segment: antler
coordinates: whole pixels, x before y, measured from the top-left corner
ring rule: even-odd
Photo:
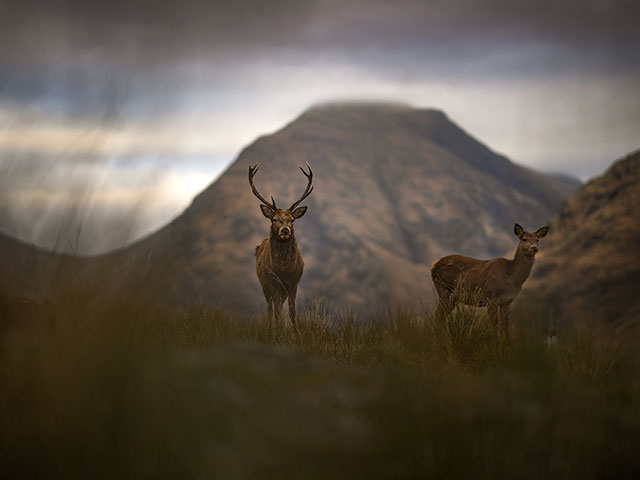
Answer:
[[[259,168],[258,163],[254,166],[249,165],[248,174],[248,179],[253,193],[262,203],[271,208],[275,210],[277,209],[274,198],[271,196],[271,203],[264,199],[254,186],[253,179]]]
[[[292,204],[289,210],[295,209],[306,197],[310,195],[313,190],[312,182],[313,178],[313,173],[310,166],[307,161],[307,168],[308,166],[309,173],[306,172],[302,167],[298,165],[298,167],[307,178],[308,179],[308,183],[306,187],[304,192],[299,200]]]

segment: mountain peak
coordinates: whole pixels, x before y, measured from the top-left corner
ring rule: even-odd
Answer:
[[[415,108],[406,103],[389,101],[354,101],[332,101],[319,103],[312,106],[302,113],[298,119],[315,118],[337,118],[344,116],[362,115],[367,116],[371,115],[375,116],[382,115],[384,116],[396,114],[419,114],[447,119],[443,111],[431,108]]]
[[[409,104],[403,102],[383,101],[367,101],[345,100],[343,101],[335,101],[321,102],[313,105],[304,112],[303,115],[312,113],[329,111],[333,112],[363,110],[368,111],[375,110],[388,112],[391,111],[414,110]]]

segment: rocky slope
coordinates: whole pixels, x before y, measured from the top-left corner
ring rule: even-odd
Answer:
[[[605,174],[592,180],[577,191],[563,207],[551,224],[551,231],[542,249],[533,272],[523,291],[524,296],[542,298],[565,316],[619,323],[629,320],[640,320],[640,180],[640,150],[613,164]]]

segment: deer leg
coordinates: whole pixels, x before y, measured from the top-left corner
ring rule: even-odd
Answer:
[[[290,319],[294,332],[298,333],[297,332],[297,327],[296,320],[295,293],[294,291],[293,295],[289,295],[288,299],[289,315]]]
[[[267,303],[267,312],[269,321],[272,322],[274,318],[274,304],[276,300],[274,292],[266,285],[261,281],[261,285],[265,299]]]
[[[296,306],[295,306],[297,291],[297,285],[289,289],[288,290],[288,300],[289,316],[294,332],[298,333],[297,332],[296,315]]]
[[[509,338],[509,312],[510,304],[501,305],[499,310],[500,312],[500,319],[501,325],[503,332],[504,338],[508,340]]]
[[[451,313],[455,307],[456,301],[453,293],[449,290],[445,288],[437,288],[439,298],[438,305],[435,315],[438,318],[443,318],[447,315]]]
[[[280,295],[276,294],[273,298],[274,313],[274,317],[276,325],[279,327],[281,322],[283,306],[284,298]]]
[[[436,317],[438,318],[446,316],[448,312],[449,313],[444,301],[441,299],[439,299],[437,308],[435,314]]]
[[[499,336],[499,306],[494,303],[489,303],[487,306],[488,310],[488,314],[493,324],[493,328],[496,338],[500,337]]]

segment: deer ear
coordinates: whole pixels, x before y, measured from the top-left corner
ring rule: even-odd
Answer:
[[[273,217],[275,213],[274,209],[266,205],[261,204],[260,207],[262,212],[265,217],[271,220]]]
[[[515,235],[519,238],[521,238],[524,232],[523,228],[518,224],[516,223],[514,226],[514,231]]]
[[[292,213],[293,217],[296,219],[298,219],[302,217],[306,212],[308,207],[307,206],[303,206],[295,209]]]
[[[543,226],[545,227],[542,227],[535,232],[535,234],[538,238],[542,238],[546,236],[549,230],[549,227],[547,226]]]

